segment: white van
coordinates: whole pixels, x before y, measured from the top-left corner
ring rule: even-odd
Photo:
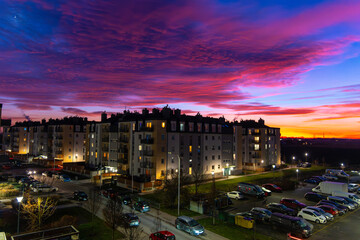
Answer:
[[[332,196],[345,197],[347,197],[356,202],[360,204],[360,197],[353,193],[341,192],[334,192],[333,191]]]

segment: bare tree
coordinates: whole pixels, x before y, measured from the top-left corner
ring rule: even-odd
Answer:
[[[97,213],[99,210],[101,206],[101,202],[102,200],[100,196],[100,190],[95,186],[93,186],[89,188],[89,193],[88,200],[84,205],[85,208],[90,212],[91,212],[92,216],[91,220],[93,221],[94,217]]]
[[[119,231],[124,235],[124,238],[122,239],[129,240],[138,240],[143,239],[142,233],[143,235],[143,230],[142,228],[138,226],[139,227],[131,227],[127,225],[123,225],[125,226]]]
[[[178,187],[178,178],[179,176],[180,180],[181,187],[190,183],[191,181],[189,175],[185,174],[181,171],[180,175],[177,173],[171,174],[171,177],[167,177],[165,181],[164,182],[164,186],[163,191],[165,192],[164,197],[164,204],[170,207],[174,207],[177,205]],[[182,188],[181,191],[181,195],[187,197],[181,197],[181,199],[188,199],[188,196],[189,192],[187,188]]]
[[[41,229],[42,226],[45,220],[54,214],[55,210],[56,210],[57,202],[56,200],[50,197],[42,198],[39,197],[35,199],[28,197],[26,202],[22,204],[21,208],[22,216],[26,219],[28,220],[28,230],[31,231],[35,231]]]
[[[198,166],[193,168],[192,173],[192,179],[194,183],[195,187],[195,195],[199,194],[198,193],[198,189],[200,185],[205,178],[205,173],[202,167],[198,165]]]
[[[103,213],[106,224],[112,228],[112,239],[114,240],[115,234],[114,236],[115,232],[116,228],[121,225],[122,221],[121,222],[122,216],[122,207],[121,200],[120,202],[117,198],[113,199],[109,198],[105,208],[103,209]]]

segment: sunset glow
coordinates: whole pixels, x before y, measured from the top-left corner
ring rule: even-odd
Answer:
[[[275,127],[280,127],[282,136],[293,137],[321,137],[360,138],[360,1],[351,0],[343,1],[286,1],[282,0],[266,1],[204,0],[141,1],[39,0],[5,0],[0,2],[0,103],[3,103],[3,118],[12,118],[13,122],[25,120],[25,115],[35,120],[76,115],[99,120],[102,110],[110,113],[145,108],[162,107],[168,104],[172,108],[179,108],[192,116],[198,112],[206,116],[222,116],[231,121],[235,119],[265,119],[266,124]]]

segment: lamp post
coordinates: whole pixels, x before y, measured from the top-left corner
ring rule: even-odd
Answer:
[[[23,199],[22,195],[21,197],[18,197],[16,198],[18,203],[19,203],[18,212],[18,217],[17,230],[17,234],[19,234],[20,224],[20,206]]]
[[[299,169],[296,169],[297,179],[297,181],[299,181],[298,174],[299,173]]]
[[[276,165],[274,164],[272,165],[273,171],[273,178],[275,178],[275,171]]]
[[[308,153],[306,151],[305,155],[306,159],[306,163],[307,161]]]
[[[178,216],[180,216],[180,159],[179,155],[177,155],[178,159]]]
[[[292,156],[292,160],[294,161],[292,161],[295,166],[295,156]]]
[[[211,172],[212,176],[212,183],[213,181],[212,190],[212,203],[213,207],[212,212],[213,221],[213,225],[215,225],[215,194],[216,196],[215,190],[216,192],[215,185],[215,178],[214,173],[215,175],[214,171]]]

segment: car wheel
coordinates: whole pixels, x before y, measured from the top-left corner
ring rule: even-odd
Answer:
[[[239,200],[238,196],[237,198],[236,196],[235,200]]]
[[[320,222],[317,218],[315,221],[316,223],[320,223]]]

